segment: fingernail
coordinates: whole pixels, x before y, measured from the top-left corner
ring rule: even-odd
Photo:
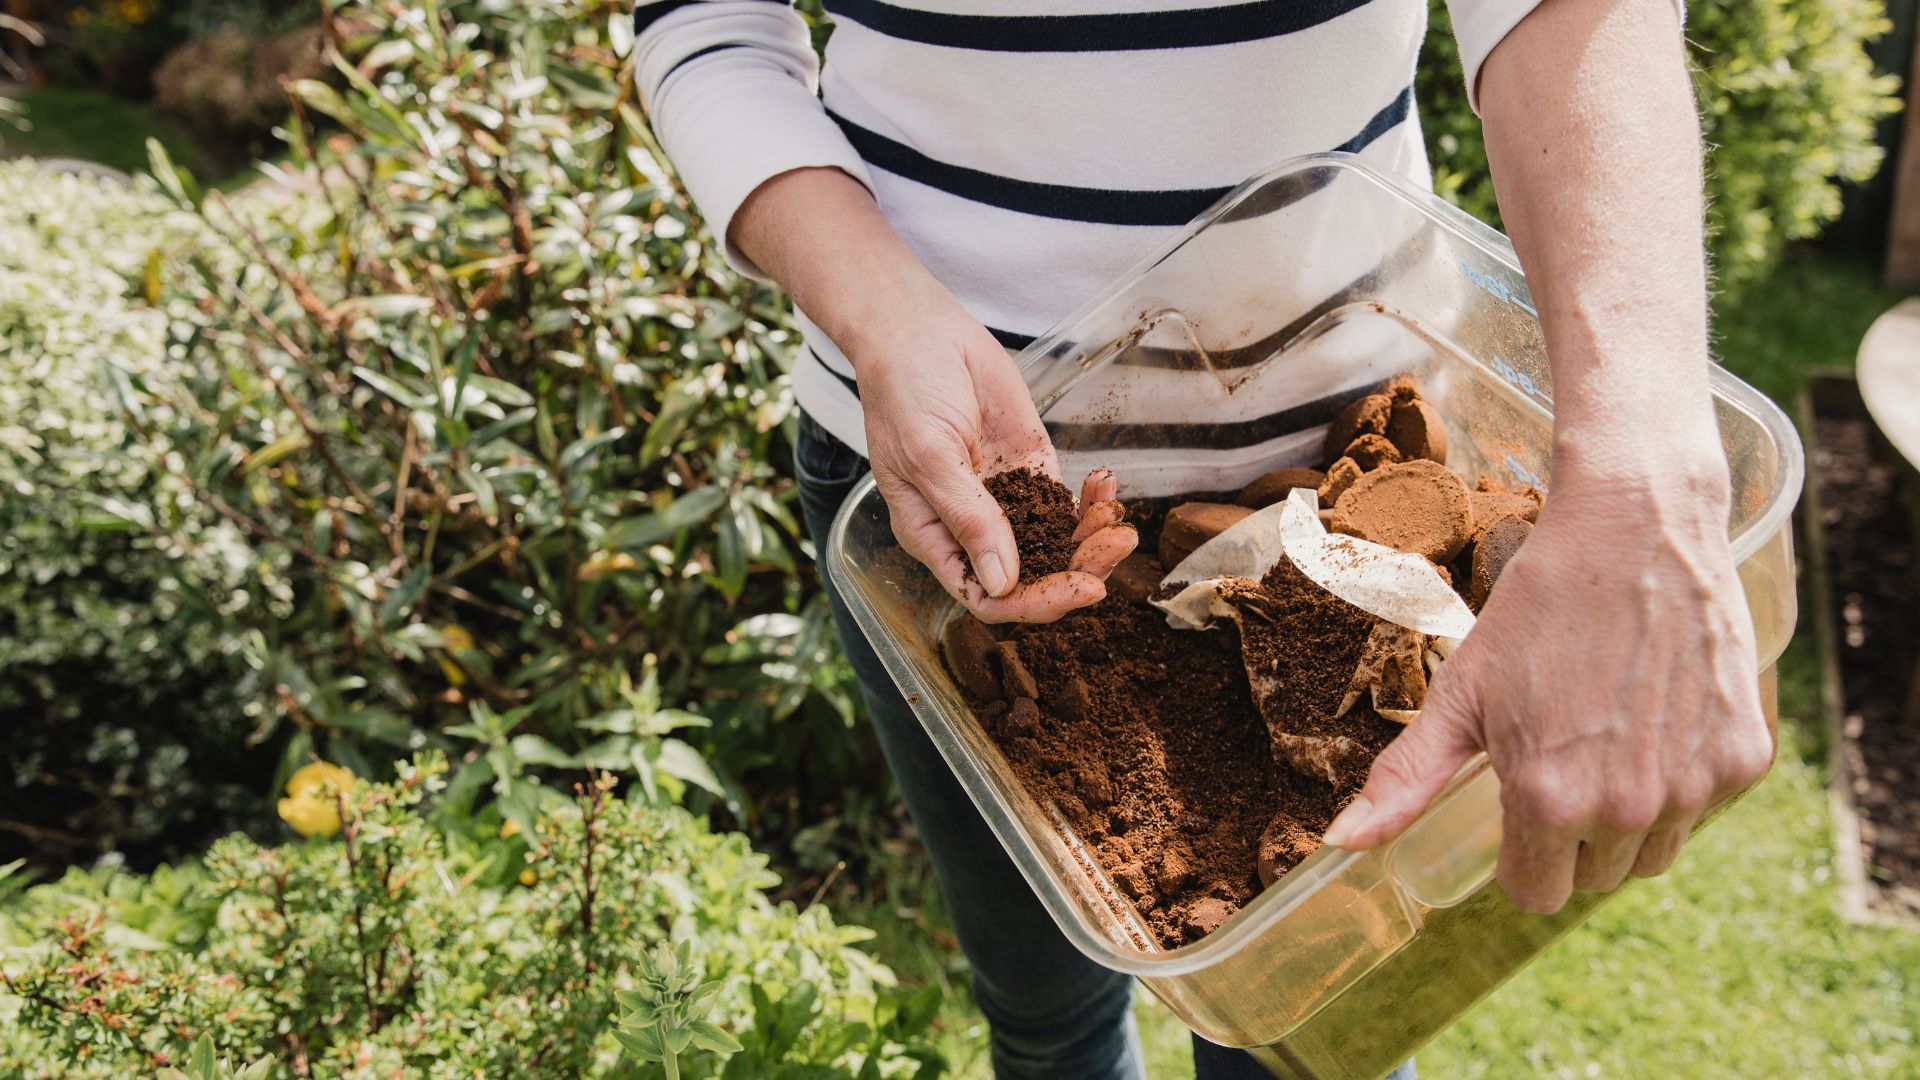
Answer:
[[[976,562],[976,574],[989,596],[997,598],[1005,594],[1011,585],[1010,580],[997,552],[988,551]]]
[[[1327,845],[1335,847],[1345,847],[1347,842],[1366,822],[1372,813],[1372,805],[1365,797],[1356,797],[1334,820],[1325,834],[1324,841]]]

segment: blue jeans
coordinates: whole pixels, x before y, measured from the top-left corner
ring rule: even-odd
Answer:
[[[831,583],[825,581],[836,628],[863,691],[880,744],[945,893],[958,941],[972,966],[972,991],[991,1028],[991,1059],[998,1080],[1138,1080],[1145,1072],[1131,1007],[1132,979],[1094,963],[1069,943],[1038,900],[925,733]],[[804,516],[811,536],[824,545],[831,522],[868,465],[865,459],[802,413],[795,459]],[[1196,1080],[1271,1080],[1269,1072],[1248,1054],[1193,1037]],[[1388,1080],[1415,1080],[1410,1062]]]

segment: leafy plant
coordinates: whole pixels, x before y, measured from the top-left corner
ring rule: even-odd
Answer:
[[[706,1018],[708,1004],[723,986],[719,980],[703,981],[692,966],[689,944],[682,941],[676,948],[663,944],[640,958],[635,988],[615,994],[625,1013],[614,1037],[632,1058],[642,1064],[661,1062],[668,1080],[680,1080],[679,1057],[691,1048],[718,1054],[731,1054],[742,1050],[741,1042]]]
[[[714,834],[686,811],[621,800],[610,777],[597,777],[521,831],[491,815],[469,821],[445,798],[445,759],[431,752],[397,768],[397,780],[338,792],[344,822],[338,836],[267,848],[238,835],[216,844],[202,867],[177,870],[174,882],[192,882],[184,907],[209,913],[201,937],[167,930],[168,913],[145,896],[162,881],[121,875],[34,887],[0,909],[0,941],[9,945],[0,1011],[0,1069],[9,1076],[124,1076],[176,1067],[197,1078],[218,1054],[262,1076],[629,1076],[620,1058],[644,1029],[688,1076],[937,1077],[945,1065],[925,1040],[933,1012],[926,994],[902,996],[890,971],[856,947],[871,932],[834,924],[823,908],[773,904],[763,891],[777,882],[741,836]]]
[[[1702,0],[1686,5],[1686,30],[1708,147],[1708,225],[1720,283],[1737,288],[1773,264],[1787,241],[1813,236],[1840,214],[1840,184],[1872,177],[1885,156],[1873,137],[1879,118],[1899,109],[1897,77],[1876,73],[1863,46],[1889,29],[1883,0]],[[1486,221],[1499,222],[1478,123],[1467,104],[1462,74],[1443,0],[1430,0],[1432,32],[1418,72],[1418,89],[1437,191]]]
[[[168,312],[148,301],[166,253],[212,245],[211,233],[162,197],[89,177],[50,174],[27,162],[0,162],[0,424],[0,640],[0,730],[6,730],[5,778],[0,786],[0,858],[33,854],[44,863],[79,861],[111,848],[158,855],[203,842],[245,820],[272,760],[254,761],[243,742],[253,721],[246,710],[258,683],[241,660],[242,633],[229,617],[245,602],[252,553],[240,529],[187,500],[163,463],[173,446],[145,440],[124,417],[115,377],[165,382],[192,378],[192,363],[168,347]],[[164,523],[163,533],[134,522]]]
[[[316,754],[367,777],[391,751],[439,746],[457,759],[456,797],[492,792],[516,820],[529,823],[553,778],[591,768],[632,771],[648,797],[726,808],[744,821],[789,828],[787,791],[871,783],[871,749],[853,737],[853,697],[803,551],[786,464],[793,405],[785,376],[796,340],[778,295],[730,270],[707,239],[625,87],[631,12],[608,0],[504,6],[464,0],[419,10],[355,1],[324,7],[322,29],[336,82],[295,81],[285,165],[264,167],[280,183],[241,200],[206,196],[161,153],[153,166],[161,188],[225,244],[217,254],[162,258],[154,271],[188,375],[127,374],[120,384],[133,425],[192,503],[249,538],[254,602],[235,613],[271,699],[249,737],[281,749],[279,781]],[[775,792],[772,814],[747,795]]]

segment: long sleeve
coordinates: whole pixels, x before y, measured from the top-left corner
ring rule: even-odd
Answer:
[[[1479,113],[1478,77],[1485,60],[1514,27],[1540,4],[1543,0],[1448,0],[1448,7],[1461,59],[1469,102],[1475,113]],[[1685,0],[1672,0],[1684,24],[1685,19]]]
[[[817,96],[818,65],[804,21],[782,0],[657,0],[637,6],[635,65],[638,92],[659,139],[734,266],[753,277],[766,276],[726,240],[729,224],[743,202],[761,183],[781,173],[803,167],[838,167],[871,188],[872,182],[863,161],[825,111]]]

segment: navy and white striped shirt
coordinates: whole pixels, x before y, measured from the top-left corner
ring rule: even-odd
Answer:
[[[1430,181],[1410,85],[1426,22],[1426,0],[911,0],[825,0],[835,24],[822,74],[802,19],[782,0],[653,0],[637,6],[636,72],[640,94],[664,147],[718,237],[753,188],[781,172],[808,166],[837,166],[867,185],[883,213],[929,270],[1011,350],[1023,346],[1108,285],[1239,182],[1285,157],[1324,150],[1354,151],[1383,171]],[[803,312],[800,321],[808,345],[793,374],[797,400],[827,429],[864,453],[865,439],[850,364]],[[1539,0],[1449,0],[1470,88],[1487,53]],[[728,250],[736,266],[759,273],[738,251]]]

